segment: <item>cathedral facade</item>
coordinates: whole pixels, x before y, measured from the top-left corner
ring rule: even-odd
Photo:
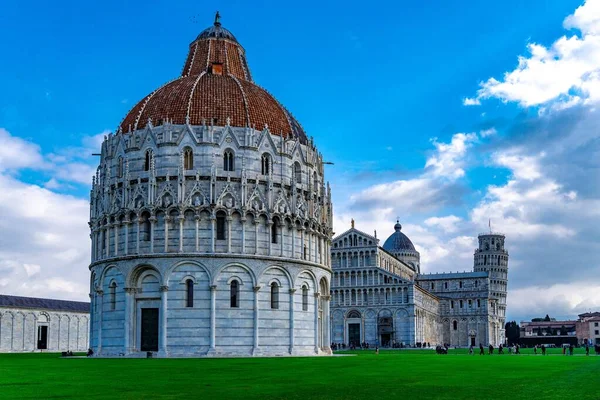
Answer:
[[[420,255],[410,240],[401,230],[401,225],[397,222],[393,233],[381,247],[378,238],[355,229],[353,221],[351,229],[334,238],[332,242],[331,257],[333,274],[331,286],[331,342],[357,345],[367,343],[373,346],[401,346],[446,345],[463,347],[504,343],[504,332],[507,288],[508,254],[504,247],[505,235],[494,233],[479,234],[479,244],[474,253],[473,272],[421,274]]]
[[[90,346],[100,356],[141,356],[154,351],[158,356],[265,355],[306,355],[329,354],[330,247],[332,232],[331,190],[325,181],[322,155],[294,117],[270,93],[254,83],[244,50],[232,33],[222,27],[217,13],[214,25],[205,30],[192,42],[180,76],[148,94],[126,115],[115,134],[108,135],[102,144],[100,162],[92,187],[90,221],[92,245],[90,288],[91,307]]]

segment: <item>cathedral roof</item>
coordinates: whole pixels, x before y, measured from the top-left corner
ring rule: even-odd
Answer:
[[[90,311],[90,303],[86,302],[71,301],[50,299],[25,297],[5,295],[0,295],[0,307],[10,307],[28,309],[39,309],[53,311],[63,311],[89,313]]]
[[[204,30],[190,45],[188,54],[180,77],[167,83],[146,96],[135,105],[124,118],[119,127],[120,132],[126,133],[144,128],[149,122],[156,126],[168,121],[174,124],[208,125],[242,127],[252,127],[261,130],[267,127],[272,134],[297,138],[303,143],[307,142],[306,134],[296,119],[268,92],[253,82],[246,58],[245,51],[231,32],[222,27],[217,13],[214,25]]]
[[[404,251],[410,251],[417,252],[413,244],[410,240],[405,234],[401,232],[401,225],[398,220],[394,227],[395,232],[384,242],[383,247],[387,252],[394,253]]]

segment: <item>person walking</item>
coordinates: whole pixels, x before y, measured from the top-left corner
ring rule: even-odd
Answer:
[[[537,355],[537,343],[534,347],[534,355]]]
[[[480,355],[484,355],[484,348],[482,344],[480,342]]]
[[[569,355],[572,356],[573,356],[574,350],[574,346],[575,345],[571,344],[569,346]]]
[[[520,345],[519,347],[518,342],[515,346],[515,354],[520,354]]]
[[[491,344],[490,344],[488,349],[489,351],[489,355],[492,355],[493,354],[494,346]]]
[[[469,355],[473,355],[473,346],[472,344],[469,348]]]
[[[542,345],[541,348],[543,357],[544,356],[546,355],[546,349],[545,345]]]
[[[566,347],[563,343],[562,349],[563,355],[566,355]]]
[[[589,345],[587,342],[585,347],[586,355],[587,356],[589,356]]]

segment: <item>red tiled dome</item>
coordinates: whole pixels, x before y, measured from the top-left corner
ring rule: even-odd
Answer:
[[[150,119],[154,126],[160,125],[164,119],[176,124],[183,124],[187,122],[193,125],[199,125],[203,123],[224,126],[229,118],[229,125],[236,127],[254,127],[260,131],[267,125],[271,133],[278,135],[299,137],[302,142],[306,142],[306,136],[300,125],[290,113],[272,96],[265,90],[253,83],[245,56],[245,51],[230,32],[222,28],[217,18],[214,26],[203,31],[191,44],[181,77],[166,84],[145,97],[131,109],[119,126],[121,132],[126,133],[145,127]]]

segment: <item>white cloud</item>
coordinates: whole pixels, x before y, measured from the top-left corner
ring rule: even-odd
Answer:
[[[463,99],[463,105],[468,106],[477,106],[482,104],[478,98],[468,98],[468,97]]]
[[[462,219],[453,215],[442,217],[432,217],[428,218],[424,221],[425,225],[433,227],[438,227],[447,233],[453,233],[457,231],[457,225]]]
[[[38,169],[47,167],[41,154],[39,146],[35,144],[14,136],[4,129],[0,128],[0,171],[11,170],[26,168],[31,168]]]
[[[468,100],[470,104],[487,98],[497,98],[506,102],[517,102],[524,107],[550,104],[552,109],[564,109],[580,104],[594,104],[600,100],[600,0],[588,0],[564,21],[564,28],[578,30],[580,34],[569,37],[563,36],[548,47],[534,43],[528,44],[529,56],[519,56],[517,69],[505,73],[502,79],[491,78],[481,83],[476,98]]]
[[[431,168],[432,176],[449,178],[453,180],[464,176],[465,172],[463,168],[463,162],[466,151],[477,139],[476,133],[457,133],[453,135],[450,143],[441,143],[434,139],[433,142],[436,148],[436,153],[427,159],[425,169]]]
[[[0,283],[0,293],[39,297],[48,297],[87,300],[87,288],[90,245],[87,223],[89,214],[89,204],[87,200],[59,194],[38,186],[27,184],[9,176],[0,174],[0,252],[0,272],[2,276]]]

